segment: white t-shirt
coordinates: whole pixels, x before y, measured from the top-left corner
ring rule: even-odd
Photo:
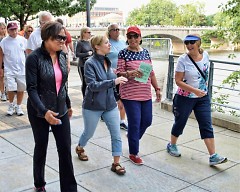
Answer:
[[[178,72],[184,72],[184,74],[183,81],[187,84],[195,88],[201,89],[202,90],[206,92],[208,91],[207,83],[209,74],[209,65],[210,65],[208,53],[205,51],[204,50],[202,60],[197,62],[196,63],[205,76],[206,80],[204,80],[204,79],[196,67],[189,58],[187,54],[184,54],[179,57],[175,71]],[[177,94],[191,98],[197,98],[197,96],[193,93],[186,91],[185,91],[178,87],[177,92]]]
[[[41,30],[42,29],[38,28],[32,32],[28,40],[27,41],[27,49],[29,49],[33,51],[34,50],[39,47],[41,47],[42,41],[41,34]]]
[[[3,55],[4,69],[4,75],[25,75],[25,53],[27,42],[27,40],[23,37],[19,35],[18,34],[16,38],[13,38],[9,36],[6,37],[1,41],[0,46],[2,49],[4,56]]]

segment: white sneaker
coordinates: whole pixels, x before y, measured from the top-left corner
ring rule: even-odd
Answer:
[[[4,92],[1,96],[1,101],[6,101],[7,99],[6,94]]]
[[[16,113],[19,117],[20,116],[24,115],[24,113],[20,105],[16,105],[15,107]]]
[[[7,115],[12,116],[15,111],[15,109],[14,104],[9,104],[8,110],[7,111]]]

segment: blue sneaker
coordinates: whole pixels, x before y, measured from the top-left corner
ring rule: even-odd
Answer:
[[[215,153],[212,157],[209,158],[209,162],[210,166],[212,166],[223,163],[227,162],[229,160],[225,157],[222,157]]]
[[[178,150],[177,145],[175,144],[168,143],[167,148],[167,152],[172,156],[176,157],[180,157],[181,155],[181,154]]]
[[[124,123],[120,123],[120,128],[126,131],[128,130],[128,126]]]

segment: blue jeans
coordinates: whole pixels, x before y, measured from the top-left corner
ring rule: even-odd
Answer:
[[[199,125],[200,134],[202,139],[208,138],[212,138],[214,137],[212,125],[211,114],[211,107],[209,95],[199,98],[190,98],[176,94],[174,97],[173,102],[173,112],[175,117],[175,121],[172,128],[171,134],[178,138],[183,132],[183,130],[192,111],[194,111],[195,116],[197,121]]]
[[[89,139],[93,136],[100,118],[102,116],[106,125],[107,125],[109,132],[110,130],[112,149],[112,156],[121,156],[122,154],[122,144],[120,132],[120,119],[119,112],[117,107],[115,107],[115,108],[109,111],[98,111],[88,110],[83,108],[82,111],[84,122],[84,130],[80,138],[79,142],[79,146],[84,147],[87,143]]]
[[[146,130],[152,123],[152,100],[143,101],[127,100],[123,99],[122,101],[127,115],[128,123],[128,134],[129,152],[130,154],[137,155],[139,151],[139,141],[142,137]]]

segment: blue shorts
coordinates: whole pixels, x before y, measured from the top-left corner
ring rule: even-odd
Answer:
[[[202,139],[209,138],[214,138],[211,115],[211,107],[209,95],[199,98],[191,98],[183,96],[177,94],[174,96],[173,103],[173,113],[175,117],[175,121],[172,128],[171,134],[177,137],[183,133],[183,130],[192,111],[194,111],[195,116],[197,121],[199,125],[200,134]]]

